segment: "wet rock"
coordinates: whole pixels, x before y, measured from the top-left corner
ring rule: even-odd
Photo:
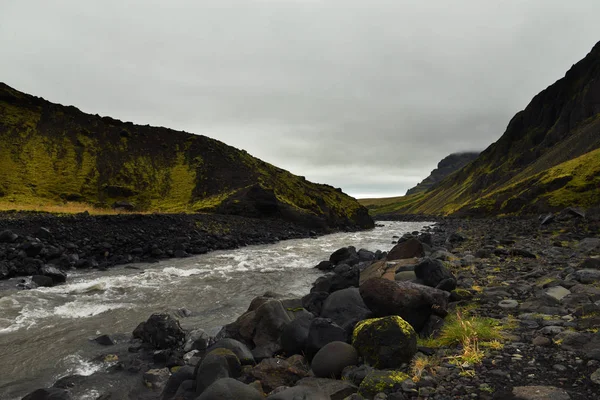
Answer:
[[[396,260],[412,258],[419,257],[423,257],[425,253],[423,245],[419,240],[415,238],[410,239],[399,243],[391,249],[386,257],[387,260]]]
[[[310,378],[304,378],[297,382],[297,386],[301,387],[303,386],[313,388],[320,392],[325,393],[332,400],[342,400],[358,391],[358,387],[348,382],[332,379],[308,377]]]
[[[314,268],[324,271],[328,271],[333,269],[334,268],[334,264],[330,261],[322,261]]]
[[[175,348],[181,346],[185,339],[185,334],[178,321],[173,319],[167,314],[152,314],[146,322],[140,323],[133,332],[133,337],[139,339],[157,349],[164,349]]]
[[[193,350],[205,351],[209,343],[210,339],[209,335],[202,329],[196,329],[187,333],[183,350],[186,352],[189,352]]]
[[[329,260],[332,264],[336,265],[348,260],[355,258],[357,262],[359,258],[356,252],[356,249],[352,246],[341,248],[330,255],[330,259]]]
[[[371,311],[368,309],[360,295],[358,288],[349,288],[333,292],[325,301],[321,313],[321,317],[330,319],[337,324],[350,333],[357,322],[367,318],[371,315]]]
[[[417,349],[417,336],[411,325],[401,318],[397,316],[390,316],[388,317],[378,318],[361,321],[356,327],[354,331],[352,344],[367,363],[376,368],[394,368],[399,367],[404,363],[408,363],[416,353]]]
[[[40,275],[33,275],[31,278],[32,282],[36,284],[39,287],[51,287],[55,284],[52,278],[48,276]]]
[[[254,388],[235,379],[229,378],[221,378],[212,384],[195,399],[198,400],[221,400],[225,399],[248,400],[264,400],[263,396]]]
[[[360,294],[368,308],[372,311],[375,316],[381,317],[391,315],[398,315],[411,324],[416,331],[420,331],[424,326],[430,315],[434,314],[443,317],[447,314],[448,299],[450,295],[448,292],[410,282],[395,282],[379,278],[373,278],[364,283],[360,287]]]
[[[71,397],[68,391],[63,389],[57,388],[46,388],[42,389],[38,389],[32,392],[25,396],[22,400],[71,400]]]
[[[66,282],[67,278],[67,277],[66,273],[51,265],[43,265],[40,269],[40,274],[46,276],[50,277],[53,281],[55,283],[62,283]]]
[[[97,337],[93,340],[97,343],[104,346],[110,346],[115,344],[116,343],[112,337],[108,335],[104,334]]]
[[[27,241],[27,242],[22,243],[21,248],[25,253],[28,257],[35,257],[41,253],[44,247],[43,243],[42,243],[38,241]]]
[[[153,390],[162,390],[165,386],[171,374],[168,368],[163,368],[161,369],[151,369],[145,372],[143,376],[143,381],[146,387]]]
[[[327,344],[317,352],[312,361],[311,368],[316,376],[322,378],[337,378],[341,377],[342,372],[346,367],[358,364],[358,354],[355,348],[351,345],[345,342],[335,341]]]
[[[336,341],[346,341],[348,336],[346,331],[341,327],[333,322],[332,320],[324,318],[316,318],[311,321],[306,344],[306,356],[310,359],[322,348],[327,344]]]
[[[455,276],[446,268],[442,261],[435,259],[428,258],[419,263],[415,268],[415,274],[425,285],[447,291],[449,292],[455,289],[457,284]]]

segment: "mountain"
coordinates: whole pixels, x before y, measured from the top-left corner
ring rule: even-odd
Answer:
[[[589,207],[600,204],[600,42],[586,57],[571,68],[565,76],[534,97],[527,107],[512,118],[504,134],[473,161],[426,192],[417,193],[398,198],[380,199],[375,203],[364,202],[374,214],[435,214],[474,215],[531,214],[556,210],[569,206]]]
[[[406,195],[416,194],[415,193],[427,191],[441,181],[447,176],[463,167],[470,162],[477,158],[480,152],[463,152],[459,153],[453,153],[443,159],[438,163],[437,168],[432,171],[429,176],[414,187],[410,189],[406,192]]]
[[[354,199],[329,185],[315,184],[256,158],[243,151],[210,138],[160,127],[142,126],[85,113],[72,106],[63,106],[25,94],[0,82],[0,203],[33,205],[45,202],[80,202],[108,208],[116,202],[123,202],[128,207],[134,203],[136,210],[164,212],[211,212],[257,217],[281,218],[317,228],[368,228],[374,225],[366,210]]]

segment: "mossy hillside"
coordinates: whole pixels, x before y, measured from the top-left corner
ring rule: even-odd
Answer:
[[[314,184],[253,157],[247,153],[210,138],[160,127],[141,126],[84,113],[73,107],[64,107],[19,92],[0,83],[0,167],[4,173],[0,175],[0,203],[32,205],[52,201],[58,204],[68,201],[92,204],[99,207],[108,207],[116,201],[124,200],[135,204],[138,210],[166,212],[186,212],[211,211],[240,191],[256,184],[275,193],[279,202],[302,214],[311,215],[324,220],[328,226],[373,226],[364,208],[352,198],[330,186]]]
[[[448,177],[417,199],[408,196],[387,201],[385,207],[372,207],[371,211],[373,215],[393,213],[450,215],[480,215],[532,213],[551,211],[567,205],[586,206],[600,204],[599,189],[592,176],[596,163],[592,158],[598,155],[592,152],[600,147],[600,64],[600,43],[583,60],[573,66],[564,77],[537,95],[525,109],[514,116],[502,137],[480,154],[477,159]],[[583,167],[581,157],[593,165],[589,168]],[[562,165],[563,176],[554,167]]]

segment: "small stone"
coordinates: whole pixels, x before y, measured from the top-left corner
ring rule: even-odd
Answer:
[[[555,364],[553,367],[553,369],[559,372],[565,372],[567,369],[567,367],[563,365],[559,364]]]
[[[561,286],[553,286],[555,287],[548,288],[545,292],[546,296],[547,296],[553,300],[559,302],[565,297],[570,294],[571,294],[571,291]]]
[[[115,343],[115,342],[110,336],[105,334],[105,335],[98,336],[98,337],[94,339],[95,342],[101,345],[107,346],[116,344]]]
[[[552,342],[551,339],[548,338],[544,336],[537,336],[532,340],[532,344],[536,346],[541,346],[545,347],[546,346],[550,346]]]
[[[598,385],[600,385],[600,368],[595,371],[595,372],[591,374],[590,378],[592,382]]]
[[[515,300],[509,299],[511,300],[503,300],[498,303],[498,306],[504,309],[513,309],[517,307],[518,307],[519,303]]]

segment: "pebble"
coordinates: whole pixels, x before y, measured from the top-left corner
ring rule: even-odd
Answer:
[[[518,307],[519,303],[515,300],[510,299],[508,300],[503,300],[498,303],[498,306],[504,309],[513,309],[517,307]]]

